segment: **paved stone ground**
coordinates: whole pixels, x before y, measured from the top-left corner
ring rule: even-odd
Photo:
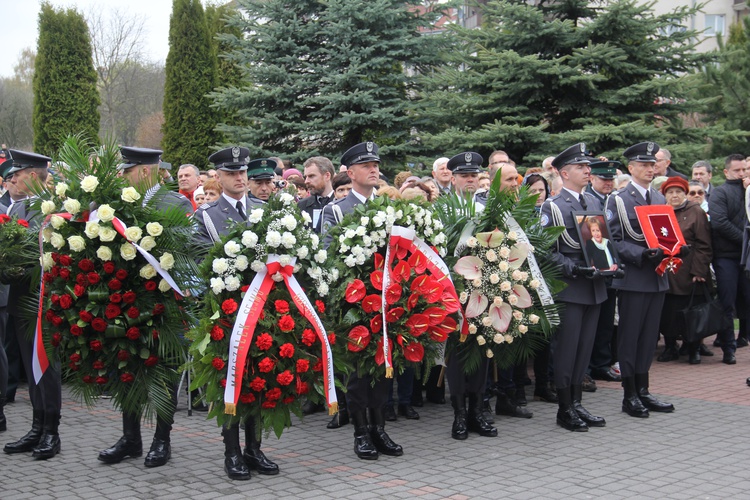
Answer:
[[[488,498],[534,499],[539,498],[750,498],[750,473],[747,468],[750,439],[746,426],[750,415],[750,389],[744,382],[750,374],[750,347],[737,351],[737,366],[722,365],[720,353],[694,367],[685,361],[653,364],[652,391],[677,405],[674,414],[655,414],[644,420],[629,417],[620,411],[622,392],[617,383],[600,383],[597,393],[583,395],[587,408],[607,419],[607,427],[574,434],[555,426],[556,405],[529,401],[535,417],[529,420],[497,417],[498,438],[471,436],[461,443],[450,438],[452,412],[449,405],[429,405],[420,409],[420,421],[399,420],[386,426],[391,436],[406,449],[403,458],[382,457],[376,462],[363,462],[354,457],[351,425],[341,430],[326,430],[327,415],[320,413],[296,422],[278,441],[274,436],[266,438],[262,449],[282,467],[280,476],[253,476],[249,482],[237,482],[227,479],[223,471],[223,447],[217,426],[198,412],[188,418],[184,398],[180,404],[173,433],[173,457],[167,466],[146,470],[141,459],[131,459],[117,465],[105,465],[96,460],[98,451],[113,444],[120,437],[120,417],[105,400],[91,410],[72,400],[65,388],[61,430],[62,453],[50,461],[35,461],[28,455],[0,455],[3,499],[159,499],[324,498]],[[27,394],[19,391],[16,402],[6,407],[9,430],[0,436],[2,442],[12,441],[28,431],[31,410]],[[143,426],[144,447],[150,442],[151,427]]]

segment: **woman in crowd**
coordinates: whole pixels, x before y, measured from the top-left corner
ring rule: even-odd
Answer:
[[[549,187],[546,179],[539,173],[532,173],[526,175],[523,180],[522,186],[528,186],[530,195],[538,195],[538,198],[536,202],[536,210],[539,212],[543,203],[550,195]]]
[[[677,336],[683,333],[674,327],[679,327],[679,311],[687,307],[693,287],[698,287],[693,298],[694,303],[704,300],[702,286],[710,286],[710,265],[712,257],[711,236],[710,226],[706,214],[699,205],[687,199],[689,190],[688,181],[677,177],[670,177],[662,184],[661,189],[666,198],[668,204],[672,206],[677,217],[678,223],[687,244],[692,248],[687,257],[682,257],[683,262],[677,273],[668,273],[669,283],[669,290],[666,295],[660,323],[660,330],[665,339],[665,350],[656,360],[661,361],[679,360],[679,352],[677,348]],[[687,344],[690,364],[700,364],[700,340]]]

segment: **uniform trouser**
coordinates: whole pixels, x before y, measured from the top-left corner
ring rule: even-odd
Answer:
[[[415,369],[412,367],[407,367],[402,374],[396,374],[395,378],[388,379],[388,397],[387,402],[390,406],[394,404],[393,393],[394,380],[398,381],[397,389],[398,399],[397,404],[402,405],[411,405],[411,399],[415,381]],[[421,385],[421,380],[419,382]]]
[[[665,296],[665,292],[647,292],[619,291],[619,319],[617,342],[617,347],[621,373],[623,378],[649,372],[658,339],[660,319]]]
[[[599,319],[597,323],[596,331],[589,366],[590,370],[595,370],[604,371],[608,370],[613,361],[612,344],[612,340],[614,332],[614,322],[616,306],[616,290],[609,288],[607,290],[607,299],[600,306]]]
[[[8,384],[8,359],[5,350],[4,345],[6,334],[6,329],[8,321],[7,309],[3,306],[0,310],[0,399],[6,396]]]
[[[464,368],[464,363],[455,355],[448,358],[446,369],[446,377],[451,396],[460,397],[467,393],[483,393],[486,380],[489,363],[489,359],[484,356],[477,370],[470,374],[466,374]]]
[[[718,297],[724,309],[725,315],[728,319],[728,327],[717,334],[724,352],[734,352],[736,348],[736,341],[734,333],[733,318],[735,310],[739,318],[746,319],[748,307],[750,300],[750,281],[745,276],[739,259],[715,258],[713,264],[716,276]],[[740,296],[747,298],[742,305],[737,303]]]
[[[372,377],[368,375],[360,376],[355,370],[349,377],[347,384],[347,390],[346,399],[349,413],[356,413],[370,408],[375,409],[380,409],[385,405],[388,398],[388,391],[390,384],[389,380],[385,378],[381,378],[372,385]]]
[[[14,397],[18,386],[21,373],[21,358],[15,332],[15,319],[9,315],[6,307],[5,309],[5,317],[4,330],[0,331],[2,338],[3,347],[8,361],[7,373],[8,377],[7,385],[5,395]]]
[[[169,440],[174,418],[177,402],[177,393],[179,382],[178,381],[168,387],[170,398],[172,405],[172,411],[165,415],[161,416],[157,414],[156,421],[156,426],[154,436],[155,439]]]
[[[43,411],[47,414],[54,414],[59,415],[61,410],[61,377],[59,364],[51,360],[48,368],[37,385],[34,379],[32,364],[33,350],[33,336],[30,331],[28,322],[24,319],[11,313],[10,318],[14,324],[14,331],[9,333],[14,334],[18,344],[22,362],[28,378],[29,394],[33,409]]]
[[[569,303],[565,303],[560,318],[560,324],[555,333],[557,340],[553,354],[554,362],[554,382],[556,387],[563,388],[581,384],[590,360],[601,305],[588,305]]]

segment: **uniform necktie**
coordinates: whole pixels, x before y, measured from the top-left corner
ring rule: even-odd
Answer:
[[[581,205],[584,210],[587,210],[587,205],[585,200],[585,196],[582,194],[581,193],[580,199],[580,201],[579,199]]]
[[[242,202],[241,201],[237,201],[236,207],[239,214],[242,219],[245,220],[247,219],[246,215],[244,211]]]
[[[645,197],[646,203],[648,205],[650,205],[651,201],[650,192],[650,190],[647,190]]]

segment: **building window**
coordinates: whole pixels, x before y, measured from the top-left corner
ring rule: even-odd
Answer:
[[[716,15],[706,14],[705,19],[705,36],[720,36],[724,35],[725,31],[725,15]]]

